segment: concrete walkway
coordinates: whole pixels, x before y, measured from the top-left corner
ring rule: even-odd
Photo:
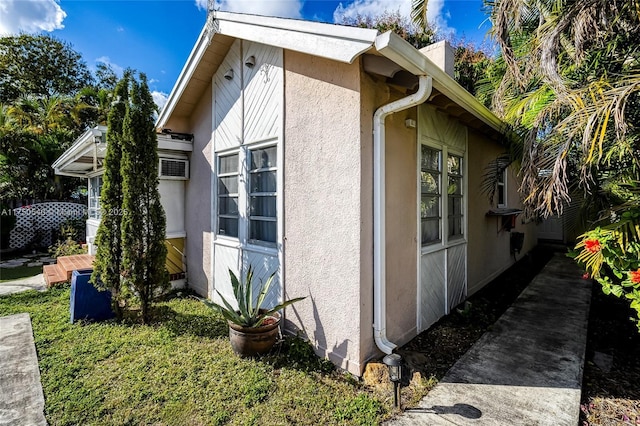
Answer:
[[[4,282],[0,282],[0,296],[10,294],[16,293],[24,291],[31,290],[45,291],[46,289],[44,278],[43,274],[39,274],[35,276]]]
[[[38,426],[47,424],[44,415],[44,397],[40,379],[40,375],[31,322],[29,314],[24,313],[15,315],[0,317],[0,426]]]
[[[579,421],[579,411],[592,281],[582,279],[582,273],[574,262],[563,255],[556,255],[496,323],[447,373],[438,385],[414,408],[408,409],[400,416],[388,422],[387,425],[448,425],[565,425],[576,426]]]

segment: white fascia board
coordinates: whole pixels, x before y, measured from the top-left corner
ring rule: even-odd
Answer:
[[[505,128],[504,122],[483,105],[472,95],[461,86],[451,77],[415,48],[395,33],[389,31],[377,37],[375,43],[376,50],[381,54],[415,75],[430,75],[433,79],[433,87],[470,113],[498,132],[503,132]]]
[[[62,175],[65,173],[64,169],[68,164],[72,163],[84,154],[88,147],[94,143],[93,136],[103,136],[103,143],[106,143],[106,138],[104,137],[107,130],[107,126],[100,125],[93,128],[88,129],[79,137],[74,142],[65,152],[63,152],[59,158],[55,160],[51,167],[53,168],[56,174]]]
[[[155,124],[156,128],[162,128],[171,115],[204,54],[208,47],[212,37],[207,34],[207,26],[205,24],[192,50],[189,55],[187,60],[164,106],[159,114]]]
[[[360,55],[371,48],[378,35],[378,30],[298,20],[222,12],[216,12],[215,17],[219,25],[218,32],[225,35],[290,50],[296,51],[347,63],[351,63]]]

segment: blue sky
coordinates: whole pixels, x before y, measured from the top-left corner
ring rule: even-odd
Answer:
[[[206,18],[207,0],[0,0],[0,35],[16,34],[20,32],[35,33],[49,33],[72,44],[73,48],[82,54],[88,66],[93,70],[98,62],[108,63],[117,71],[130,67],[146,73],[156,102],[161,104],[171,90],[201,30]],[[358,15],[378,15],[386,10],[408,15],[412,0],[215,0],[215,7],[220,10],[339,23],[343,18]],[[482,43],[490,25],[482,10],[482,0],[429,0],[429,20],[443,31],[459,39],[471,40],[477,45]]]

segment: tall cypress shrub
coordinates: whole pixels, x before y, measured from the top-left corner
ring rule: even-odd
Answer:
[[[167,251],[164,241],[166,220],[164,211],[160,202],[158,171],[157,139],[154,124],[155,105],[148,87],[146,76],[141,73],[139,82],[132,79],[129,100],[123,123],[122,155],[120,172],[122,176],[122,257],[125,282],[134,292],[140,303],[143,323],[149,322],[149,312],[154,296],[160,291],[169,287],[168,274],[165,266]]]
[[[106,140],[107,148],[105,156],[103,181],[101,193],[101,221],[96,236],[97,249],[92,277],[92,282],[97,283],[112,292],[113,309],[119,319],[123,315],[120,307],[121,291],[121,278],[122,270],[121,227],[123,198],[122,187],[121,166],[123,127],[129,96],[129,86],[131,79],[131,74],[127,71],[117,85],[114,91],[114,101],[108,115]]]

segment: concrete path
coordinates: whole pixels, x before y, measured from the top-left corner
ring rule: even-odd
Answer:
[[[29,314],[24,313],[15,315],[0,317],[0,426],[38,426],[47,424],[44,415],[44,397],[40,379],[40,375],[31,322]]]
[[[576,426],[579,421],[579,410],[591,291],[591,281],[582,279],[582,273],[574,262],[563,255],[556,255],[496,323],[449,371],[437,386],[414,408],[408,409],[400,416],[390,421],[387,425],[448,425],[565,425]]]
[[[4,282],[0,282],[0,296],[10,294],[17,293],[23,291],[32,290],[45,291],[46,289],[43,274],[40,274],[35,276]]]

